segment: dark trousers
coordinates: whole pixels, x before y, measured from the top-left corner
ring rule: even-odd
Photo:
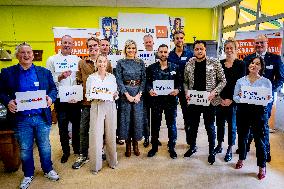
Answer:
[[[188,106],[187,101],[186,99],[184,90],[181,90],[178,95],[179,101],[179,102],[181,106],[184,122],[184,127],[186,134],[186,138],[187,144],[191,143],[189,141],[188,135],[189,137],[189,124],[187,109],[188,111],[187,106]]]
[[[257,164],[257,165],[261,167],[265,167],[266,161],[266,151],[265,136],[265,132],[267,125],[267,112],[265,107],[261,106],[252,105],[246,104],[240,104],[238,105],[237,114],[238,136],[238,145],[240,153],[239,154],[239,158],[240,160],[244,160],[246,159],[247,151],[247,145],[249,134],[249,130],[252,130],[254,134],[254,138],[256,150]]]
[[[90,120],[90,110],[91,106],[83,106],[82,109],[81,113],[80,128],[80,155],[81,153],[84,157],[88,157],[89,140],[89,136]]]
[[[267,119],[266,122],[266,126],[264,131],[265,137],[266,152],[269,153],[270,153],[270,148],[269,129],[268,121],[271,116],[271,113],[273,105],[273,101],[269,103],[268,104],[266,107],[267,114],[266,119]],[[248,144],[249,146],[252,141],[254,137],[253,134],[254,134],[252,129],[250,129],[249,132]],[[274,100],[274,96],[273,94],[273,98]]]
[[[74,153],[79,154],[80,150],[80,119],[81,111],[80,104],[78,103],[71,103],[59,102],[58,98],[55,103],[55,107],[57,112],[58,119],[58,123],[60,139],[62,150],[64,154],[70,154],[69,138],[68,127],[69,122],[73,123],[72,124],[72,145]]]
[[[222,106],[220,105],[216,107],[216,117],[217,135],[217,139],[218,143],[220,143],[224,142],[225,128],[225,123],[227,120],[228,126],[228,145],[233,146],[231,145],[235,145],[236,135],[236,106],[233,102],[230,106]]]
[[[165,101],[162,103],[153,103],[151,117],[151,140],[152,146],[157,148],[158,146],[159,133],[162,119],[162,114],[164,110],[165,115],[166,123],[168,130],[168,139],[169,137],[168,145],[169,149],[171,149],[175,148],[177,137],[176,119],[177,113],[177,107],[176,102],[170,104]]]
[[[189,124],[189,133],[185,133],[190,135],[186,136],[189,140],[190,149],[196,147],[196,141],[200,119],[201,113],[203,113],[203,117],[206,131],[207,131],[209,146],[209,154],[213,154],[214,152],[216,134],[215,133],[215,128],[214,124],[215,118],[215,107],[211,105],[210,106],[190,105],[189,104],[187,112]]]

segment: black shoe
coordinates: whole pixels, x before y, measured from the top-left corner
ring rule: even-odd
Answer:
[[[106,160],[106,154],[104,152],[102,155],[102,160]]]
[[[162,146],[162,144],[158,139],[158,146]]]
[[[157,152],[157,150],[152,148],[148,153],[147,157],[151,157],[155,156],[155,155]]]
[[[218,145],[217,146],[214,150],[214,152],[215,154],[220,153],[222,153],[222,147]]]
[[[266,162],[271,162],[271,157],[270,153],[267,153],[267,157]]]
[[[67,162],[70,155],[71,154],[63,154],[63,156],[61,158],[61,163],[66,163]]]
[[[195,146],[194,148],[190,148],[184,155],[184,157],[189,157],[196,152],[197,152],[197,148]]]
[[[210,154],[208,157],[208,163],[211,165],[213,165],[215,161],[215,155],[214,154]]]
[[[176,159],[177,157],[177,155],[174,149],[169,149],[168,151],[170,155],[170,156],[172,159]]]
[[[116,139],[116,144],[123,145],[124,145],[124,143],[121,139],[120,141],[118,137]]]
[[[145,148],[149,146],[149,138],[145,138],[143,145]]]
[[[224,158],[224,161],[227,162],[228,162],[232,160],[232,152],[227,152]]]
[[[236,154],[239,154],[240,152],[238,148],[236,151]]]

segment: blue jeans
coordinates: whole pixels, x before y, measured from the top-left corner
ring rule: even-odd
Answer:
[[[52,167],[51,154],[51,149],[49,137],[50,131],[51,126],[47,124],[47,123],[41,115],[35,115],[33,116],[17,116],[15,131],[15,136],[18,141],[20,148],[20,153],[22,164],[22,168],[25,177],[29,177],[34,175],[34,171],[35,167],[34,168],[33,148],[34,140],[36,141],[38,148],[40,159],[42,169],[44,173],[47,173],[53,169]]]

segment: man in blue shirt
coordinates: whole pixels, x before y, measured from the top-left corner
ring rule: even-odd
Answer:
[[[182,77],[180,78],[181,91],[178,95],[179,100],[182,110],[184,122],[184,126],[186,134],[186,138],[187,144],[189,144],[189,140],[188,119],[186,118],[187,106],[187,102],[185,96],[183,85],[184,77],[184,70],[185,66],[189,59],[193,57],[193,53],[185,46],[184,42],[185,38],[184,39],[185,35],[182,30],[177,30],[179,31],[175,31],[174,36],[173,34],[175,47],[169,54],[168,61],[177,64],[179,67],[180,73]]]
[[[26,43],[22,43],[16,47],[16,56],[19,61],[19,64],[6,68],[2,69],[0,76],[0,102],[8,108],[8,113],[7,117],[11,120],[10,124],[14,125],[15,136],[18,141],[20,148],[20,153],[22,164],[22,169],[24,173],[24,178],[21,183],[19,188],[24,189],[28,188],[34,177],[34,172],[33,145],[35,139],[38,147],[41,165],[44,173],[44,176],[54,181],[59,180],[58,174],[53,170],[51,158],[51,148],[49,139],[49,135],[51,126],[51,114],[50,105],[56,100],[57,91],[50,71],[41,67],[33,65],[32,61],[34,57],[31,46]],[[43,108],[21,111],[17,111],[17,106],[15,92],[37,91],[38,90],[46,90],[46,96],[47,108]]]

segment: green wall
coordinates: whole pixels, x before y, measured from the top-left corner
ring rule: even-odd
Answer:
[[[38,65],[45,66],[46,59],[50,56],[54,54],[54,47],[52,27],[64,27],[87,28],[99,28],[99,18],[106,16],[117,17],[119,12],[124,13],[139,13],[162,14],[168,14],[169,16],[180,17],[184,17],[185,23],[186,42],[192,42],[195,35],[197,39],[212,40],[213,38],[213,22],[217,19],[213,19],[213,9],[175,9],[153,8],[122,8],[100,7],[62,7],[40,6],[0,6],[0,21],[1,25],[0,30],[0,40],[11,46],[5,46],[5,49],[10,49],[14,53],[15,44],[25,41],[29,42],[32,46],[34,50],[43,50],[43,61],[34,63]],[[0,62],[0,68],[6,67],[17,63],[16,58],[11,62]]]

